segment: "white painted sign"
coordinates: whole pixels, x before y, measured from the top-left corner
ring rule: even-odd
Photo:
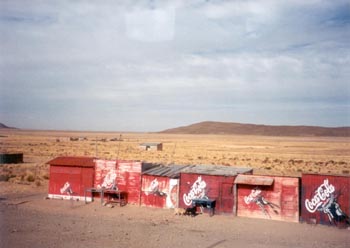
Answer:
[[[202,178],[200,175],[198,178],[193,184],[189,193],[183,195],[183,198],[185,205],[189,206],[192,204],[192,200],[194,199],[198,199],[205,198],[206,196],[206,183]]]
[[[331,184],[329,184],[329,180],[325,179],[323,183],[317,189],[312,199],[306,199],[305,202],[305,206],[308,211],[312,213],[316,212],[319,209],[324,207],[328,202],[330,198],[331,200],[332,195],[335,191],[335,187]]]

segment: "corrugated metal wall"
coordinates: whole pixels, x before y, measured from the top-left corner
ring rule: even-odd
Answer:
[[[84,196],[85,188],[91,188],[93,185],[94,172],[94,168],[90,167],[82,167],[60,166],[52,166],[51,164],[50,169],[49,194],[49,197],[53,198],[76,199],[82,199]]]
[[[116,160],[104,160],[100,159],[95,161],[95,172],[94,187],[97,188],[105,188],[110,189],[114,187],[115,185],[115,181],[117,177],[117,169]]]
[[[168,177],[149,175],[143,175],[142,178],[141,201],[141,206],[164,208],[174,208],[178,206],[178,187],[179,179],[173,179]]]
[[[299,222],[299,178],[281,177],[270,177],[274,179],[272,186],[243,185],[237,185],[237,216],[256,218],[263,218],[275,220],[280,220],[294,222]],[[259,177],[258,175],[253,177]]]
[[[238,180],[236,197],[234,183],[236,176],[221,176],[217,175],[181,172],[180,180],[164,176],[141,174],[156,165],[136,161],[97,160],[93,167],[93,160],[84,158],[76,161],[71,158],[63,158],[70,163],[74,160],[80,165],[50,165],[49,197],[53,198],[76,199],[83,199],[86,188],[97,187],[111,187],[115,185],[119,190],[128,192],[128,202],[145,206],[164,208],[180,207],[184,208],[191,207],[193,199],[208,198],[216,201],[215,213],[234,213],[235,196],[237,201],[237,215],[242,216],[295,222],[299,222],[299,208],[301,212],[301,220],[309,223],[331,225],[342,227],[350,225],[350,176],[303,174],[301,182],[301,196],[299,195],[300,189],[299,178],[267,176],[261,179],[266,179],[273,178],[272,185],[258,186],[256,182],[265,181],[260,180],[250,183],[243,180]],[[249,180],[260,177],[251,175]],[[162,167],[163,173],[170,173]],[[91,164],[84,164],[91,161]]]
[[[128,194],[128,203],[136,204],[140,204],[141,190],[141,181],[142,163],[138,161],[118,161],[117,164],[117,183],[118,189],[122,191],[126,191]]]
[[[341,227],[345,226],[349,226],[350,204],[350,176],[344,176],[320,175],[312,174],[302,174],[302,186],[301,209],[301,220],[308,223],[329,225],[333,225]]]
[[[226,176],[206,175],[187,173],[181,173],[180,179],[179,202],[179,206],[185,208],[191,206],[192,202],[192,199],[203,198],[216,199],[216,204],[215,213],[233,213],[234,193],[233,189],[235,176]]]

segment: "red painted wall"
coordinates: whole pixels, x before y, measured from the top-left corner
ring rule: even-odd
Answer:
[[[216,199],[216,204],[215,213],[233,213],[234,195],[233,189],[235,176],[226,176],[204,175],[188,173],[181,173],[180,178],[179,205],[180,207],[185,208],[191,206],[192,202],[192,199],[204,197],[208,197],[210,199]]]
[[[95,167],[95,179],[94,184],[95,188],[100,188],[102,187],[107,188],[111,188],[114,186],[120,190],[127,192],[128,202],[134,204],[140,204],[141,173],[143,169],[142,163],[138,161],[110,160],[104,160],[96,160]]]
[[[302,174],[302,186],[301,209],[301,220],[310,223],[340,226],[339,227],[349,226],[350,204],[350,176],[344,176],[320,175],[312,174]]]
[[[150,175],[142,175],[141,202],[142,206],[162,208],[172,208],[177,207],[178,203],[178,187],[179,179],[172,179],[167,177]]]
[[[256,218],[264,218],[268,219],[295,222],[299,221],[299,178],[281,177],[270,177],[275,180],[271,186],[241,185],[237,184],[237,216]]]
[[[116,178],[118,189],[122,191],[126,191],[128,194],[128,203],[136,204],[140,204],[141,192],[141,181],[142,163],[138,161],[118,161],[117,164],[117,180]]]
[[[71,196],[75,198],[84,197],[85,188],[89,188],[93,187],[94,175],[94,167],[85,167],[63,166],[59,166],[51,165],[50,168],[49,195],[54,197],[52,198],[63,196],[61,197],[69,199]]]
[[[106,188],[110,189],[114,187],[115,185],[115,180],[117,176],[117,172],[116,171],[117,169],[116,160],[104,160],[100,159],[95,161],[95,172],[94,187],[97,188]]]

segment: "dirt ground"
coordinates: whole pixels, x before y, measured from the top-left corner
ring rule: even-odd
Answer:
[[[346,174],[350,174],[350,142],[347,138],[284,137],[201,135],[176,135],[128,133],[93,133],[13,130],[0,130],[0,152],[22,152],[24,156],[24,164],[4,164],[0,166],[0,247],[85,247],[140,247],[144,248],[187,247],[215,248],[232,247],[328,247],[349,247],[350,239],[350,230],[318,225],[313,225],[302,223],[292,223],[218,215],[211,217],[204,213],[195,217],[175,216],[173,210],[147,208],[130,205],[123,207],[117,206],[113,208],[102,206],[98,201],[87,204],[81,201],[47,200],[49,175],[47,161],[61,155],[78,156],[96,156],[107,159],[131,159],[152,162],[186,164],[218,164],[230,166],[248,166],[253,168],[255,174],[269,174],[299,176],[304,172]],[[164,142],[163,151],[141,151],[137,145],[143,142]],[[72,142],[71,138],[78,139]]]
[[[86,248],[107,247],[151,248],[182,247],[218,248],[231,247],[306,247],[324,248],[335,247],[349,247],[350,239],[350,230],[318,225],[313,225],[302,223],[291,223],[267,220],[234,217],[230,215],[215,215],[211,218],[206,214],[200,214],[194,217],[174,215],[173,210],[149,208],[128,205],[123,207],[117,206],[111,208],[101,205],[99,201],[86,204],[80,201],[60,200],[51,200],[45,199],[47,187],[43,185],[39,186],[16,184],[5,182],[0,182],[0,218],[1,222],[0,237],[0,247],[82,247]]]

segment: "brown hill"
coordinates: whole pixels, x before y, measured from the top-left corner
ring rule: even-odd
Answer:
[[[2,123],[0,123],[0,129],[2,129],[11,128]]]
[[[206,121],[186,126],[164,130],[159,133],[182,134],[224,134],[247,135],[254,135],[277,136],[329,136],[346,137],[350,137],[350,127],[330,127],[308,126],[280,126],[264,125],[246,124],[236,123],[218,122]]]

